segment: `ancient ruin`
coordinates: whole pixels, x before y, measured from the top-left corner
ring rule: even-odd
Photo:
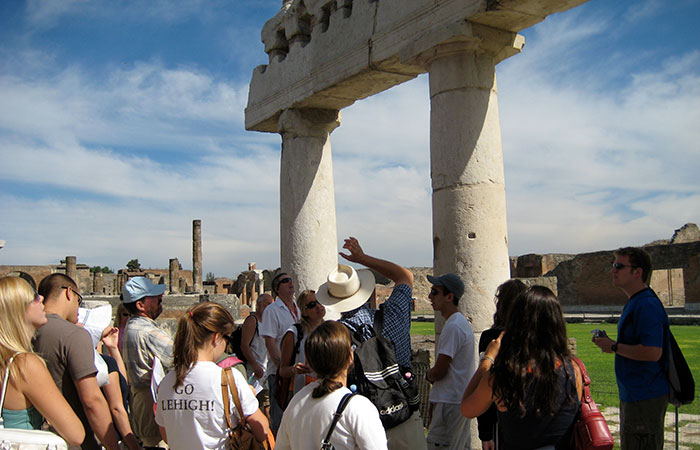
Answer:
[[[478,333],[491,325],[493,291],[509,274],[504,181],[495,71],[495,64],[521,51],[525,41],[517,32],[544,20],[548,15],[580,5],[586,0],[452,0],[437,2],[433,0],[288,0],[263,28],[262,37],[270,63],[254,68],[244,120],[248,130],[278,133],[282,136],[280,188],[281,268],[293,275],[299,289],[318,287],[337,262],[337,243],[330,134],[341,123],[340,109],[427,72],[429,76],[431,110],[430,143],[433,196],[433,269],[436,273],[455,272],[465,280],[467,299],[461,308]]]

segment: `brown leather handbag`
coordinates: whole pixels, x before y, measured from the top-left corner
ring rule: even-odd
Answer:
[[[230,367],[222,370],[222,375],[221,382],[225,416],[226,422],[229,429],[229,443],[228,448],[232,450],[274,450],[274,438],[269,431],[267,439],[263,442],[257,441],[252,432],[243,413],[233,374]],[[232,395],[239,419],[239,423],[237,427],[233,429],[231,420],[229,393]]]
[[[572,439],[572,447],[581,450],[609,450],[613,448],[614,441],[606,421],[594,400],[592,399],[589,386],[591,381],[588,375],[584,363],[578,358],[573,356],[572,361],[576,363],[581,371],[583,382],[583,390],[580,411],[574,424]]]

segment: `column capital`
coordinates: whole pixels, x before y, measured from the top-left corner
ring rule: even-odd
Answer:
[[[402,62],[412,62],[428,69],[434,60],[457,53],[470,52],[486,55],[492,59],[494,65],[507,58],[520,52],[524,46],[525,41],[524,37],[516,33],[466,21],[462,21],[419,36],[405,46],[399,54]]]
[[[341,119],[341,115],[340,111],[332,109],[306,108],[285,109],[281,114],[278,121],[278,132],[284,136],[297,137],[326,137],[336,128],[340,125]]]

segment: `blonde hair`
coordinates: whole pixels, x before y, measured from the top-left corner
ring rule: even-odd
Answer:
[[[31,344],[31,339],[35,331],[34,327],[27,321],[26,316],[27,307],[34,299],[36,294],[31,286],[21,278],[13,276],[0,277],[0,376],[3,376],[10,359],[15,353],[34,353]],[[10,369],[10,378],[16,380],[24,376],[21,369],[17,364],[13,364]]]
[[[305,305],[306,305],[307,300],[311,294],[315,294],[315,290],[310,290],[306,289],[300,293],[296,300],[296,304],[299,310],[301,317],[300,323],[301,323],[304,334],[307,335],[315,328],[310,322],[308,318],[304,313],[306,309]]]

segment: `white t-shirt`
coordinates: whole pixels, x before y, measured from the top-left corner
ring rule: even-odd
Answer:
[[[471,325],[460,312],[455,312],[446,321],[439,339],[436,355],[443,354],[452,358],[448,371],[444,377],[433,384],[430,394],[430,401],[434,403],[440,403],[459,404],[463,394],[476,369],[475,350],[475,336]]]
[[[305,387],[291,399],[290,403],[284,413],[277,437],[276,450],[298,449],[303,450],[319,448],[328,431],[334,414],[343,396],[351,391],[344,387],[318,399],[312,399],[312,392],[319,382],[313,382]],[[370,450],[387,450],[386,434],[382,426],[377,409],[368,399],[360,395],[355,395],[349,402],[336,426],[331,438],[331,442],[336,450],[351,450],[355,449]]]
[[[209,449],[225,449],[228,442],[227,427],[225,423],[221,385],[221,368],[214,363],[201,361],[196,363],[186,376],[182,385],[174,391],[175,371],[170,371],[159,385],[156,418],[156,423],[166,429],[169,447],[174,450]],[[247,417],[258,410],[258,402],[239,370],[232,370],[244,415]],[[231,420],[234,427],[238,424],[238,415],[231,395],[229,395],[230,402]]]
[[[279,349],[282,337],[288,329],[300,320],[299,313],[289,309],[278,296],[274,303],[270,304],[263,312],[263,319],[259,326],[259,332],[262,337],[266,336],[274,338],[277,346]],[[277,369],[277,365],[275,361],[270,358],[268,361],[268,368],[267,373],[271,375],[275,373]]]

